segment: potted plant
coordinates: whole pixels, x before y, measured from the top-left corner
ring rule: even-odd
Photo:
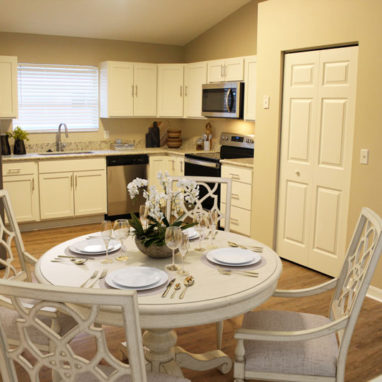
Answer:
[[[173,194],[169,190],[169,185],[166,174],[159,173],[158,176],[163,192],[159,192],[154,185],[149,187],[146,179],[137,178],[128,184],[127,188],[132,200],[139,194],[139,190],[143,188],[143,196],[146,200],[145,204],[147,208],[147,218],[149,222],[145,227],[135,214],[130,215],[133,217],[129,220],[130,225],[134,228],[135,241],[139,250],[149,256],[159,258],[170,257],[172,252],[165,244],[165,233],[168,226],[178,226],[183,230],[193,226],[196,223],[188,223],[183,221],[183,216],[176,210],[179,198],[184,198],[189,205],[193,205],[199,194],[199,187],[194,181],[184,180],[178,182],[177,187],[180,191]],[[169,202],[171,206],[171,210],[177,212],[173,215],[178,216],[174,221],[170,221],[166,218],[164,212]]]
[[[14,139],[14,154],[17,155],[26,154],[25,143],[24,145],[24,140],[29,140],[28,135],[28,133],[19,126],[15,126],[17,127],[12,131],[14,132],[9,132],[8,135]]]

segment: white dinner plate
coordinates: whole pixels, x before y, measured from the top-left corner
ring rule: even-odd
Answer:
[[[199,238],[199,234],[198,233],[193,226],[182,231],[188,236],[189,240],[193,240]]]
[[[112,272],[107,275],[105,279],[105,282],[110,286],[117,289],[138,290],[143,290],[152,289],[158,287],[162,285],[168,281],[168,274],[162,270],[158,270],[160,273],[160,279],[156,282],[153,284],[140,287],[129,287],[120,285],[114,281],[114,278],[115,274],[122,271],[122,269],[118,269],[118,270]],[[139,267],[135,267],[133,268],[137,268]]]
[[[106,254],[104,242],[102,238],[98,239],[99,238],[92,238],[77,242],[69,246],[70,251],[80,254],[97,255],[102,255]],[[109,243],[108,248],[109,252],[113,252],[121,248],[121,242],[113,239]]]
[[[243,266],[252,265],[260,261],[261,257],[259,254],[252,251],[240,248],[218,248],[207,253],[207,259],[210,261],[220,265],[231,266]]]
[[[134,266],[126,268],[113,272],[112,280],[117,284],[124,287],[134,288],[136,287],[140,288],[152,285],[156,283],[160,280],[162,271],[156,268]]]

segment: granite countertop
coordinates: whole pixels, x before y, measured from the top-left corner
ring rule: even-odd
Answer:
[[[201,151],[180,148],[178,149],[170,149],[166,147],[161,147],[159,148],[137,148],[125,150],[92,150],[76,151],[72,153],[69,151],[64,151],[62,154],[58,153],[28,153],[24,155],[16,155],[2,156],[2,160],[4,163],[16,161],[21,161],[36,160],[40,161],[45,160],[57,160],[79,158],[89,158],[104,157],[114,155],[133,155],[138,154],[161,155],[176,155],[183,156],[187,153],[193,153]],[[210,152],[216,152],[215,150]]]
[[[235,159],[225,159],[221,160],[221,163],[224,164],[228,164],[233,165],[250,168],[253,168],[253,158],[239,158]]]

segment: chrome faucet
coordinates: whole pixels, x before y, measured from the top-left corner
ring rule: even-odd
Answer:
[[[67,139],[68,137],[68,129],[66,124],[64,123],[60,123],[58,127],[58,131],[56,134],[56,151],[64,151],[65,144],[61,142],[61,127],[63,126],[65,130],[65,135]]]

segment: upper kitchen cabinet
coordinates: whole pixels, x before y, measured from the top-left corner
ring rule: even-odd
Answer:
[[[231,58],[219,60],[209,61],[208,64],[208,82],[235,81],[244,81],[244,61],[243,57],[237,57],[235,58]]]
[[[244,104],[244,120],[256,120],[256,56],[250,56],[245,58],[245,86],[244,99],[245,97]]]
[[[184,80],[183,78],[184,64],[158,64],[158,116],[163,117],[183,117]]]
[[[184,74],[184,117],[202,117],[202,112],[201,108],[202,102],[202,85],[207,83],[207,62],[195,62],[197,63],[186,64]]]
[[[156,116],[157,64],[120,62],[108,61],[100,64],[100,115],[102,118],[117,117],[129,117],[134,116],[151,117]]]
[[[0,118],[17,118],[18,105],[17,88],[17,57],[7,56],[0,56],[0,82],[1,86],[0,97]]]

